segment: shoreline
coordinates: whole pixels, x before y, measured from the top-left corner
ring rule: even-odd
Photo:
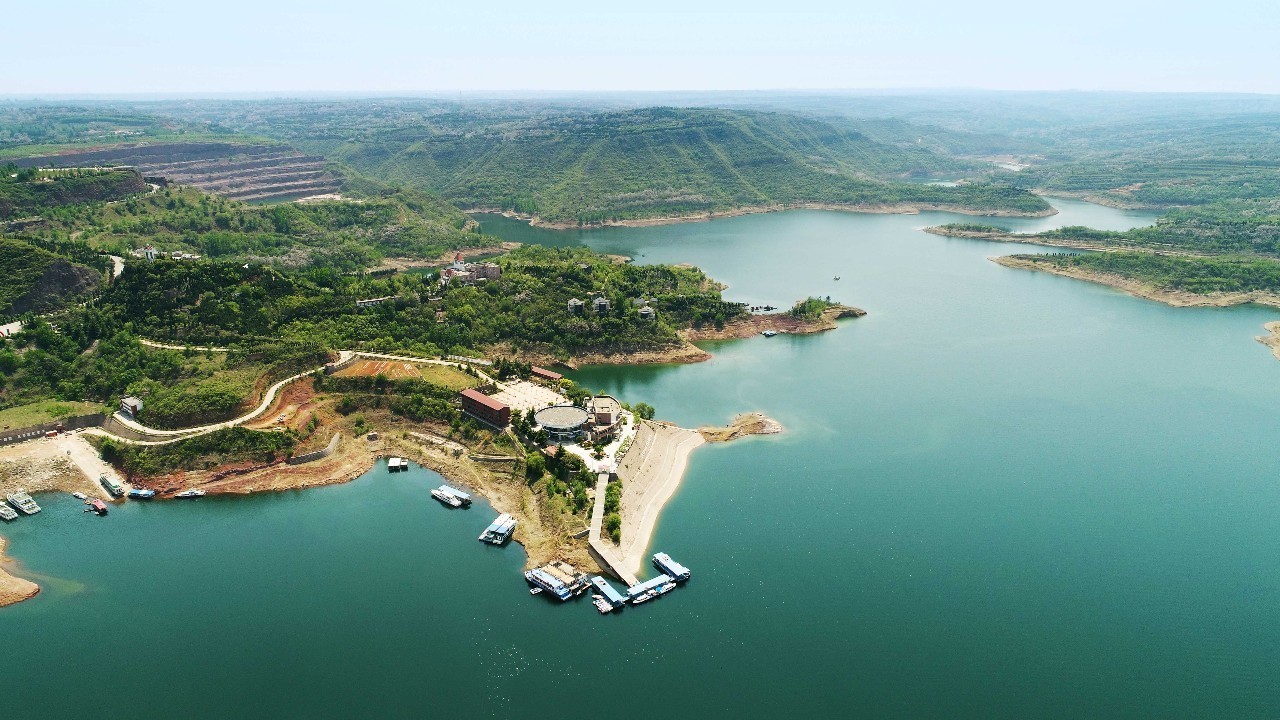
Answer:
[[[871,214],[919,214],[923,212],[944,212],[981,217],[1024,217],[1028,218],[1049,217],[1060,212],[1052,206],[1045,210],[1034,212],[977,209],[954,205],[930,203],[871,204],[807,203],[746,206],[686,215],[604,221],[586,224],[564,221],[547,221],[538,216],[493,208],[473,208],[465,210],[466,213],[495,214],[525,222],[534,227],[553,230],[567,230],[615,227],[651,227],[684,223],[701,222],[747,215],[795,210],[817,210]]]
[[[932,226],[921,229],[923,232],[943,237],[979,240],[1098,252],[1138,252],[1187,257],[1212,257],[1209,255],[1174,249],[1156,249],[1148,246],[1128,245],[1108,245],[1062,238],[1052,238],[1034,234],[1021,234],[1001,231],[997,232],[962,230],[949,230],[942,226]]]
[[[21,488],[32,494],[55,492],[82,492],[91,497],[117,503],[87,473],[89,460],[84,451],[88,445],[78,436],[71,435],[54,441],[41,438],[18,443],[0,448],[0,496]],[[0,608],[32,598],[40,592],[39,584],[9,572],[16,569],[17,561],[3,552],[8,540],[0,534]],[[38,517],[19,516],[14,522],[38,521]]]
[[[1280,321],[1274,321],[1263,324],[1263,328],[1270,334],[1263,336],[1258,336],[1254,339],[1269,348],[1276,359],[1280,361]]]
[[[0,535],[0,608],[18,603],[36,596],[40,591],[40,587],[35,583],[10,573],[6,571],[16,564],[15,560],[4,553],[8,541]]]
[[[756,336],[766,330],[795,335],[815,334],[836,329],[841,319],[865,317],[868,313],[860,308],[837,304],[826,308],[818,320],[808,321],[791,316],[787,312],[752,314],[746,318],[728,323],[723,329],[707,328],[689,328],[678,331],[680,342],[665,348],[636,351],[581,353],[565,358],[541,351],[527,349],[518,351],[503,345],[486,347],[486,353],[492,355],[511,355],[532,363],[547,366],[559,365],[574,370],[589,365],[689,364],[711,360],[713,354],[699,347],[694,342],[740,339]]]
[[[622,521],[620,545],[613,546],[624,571],[634,575],[643,567],[645,555],[662,509],[674,495],[686,474],[689,454],[707,442],[700,433],[660,422],[644,421],[637,434],[636,445],[626,456],[618,469],[618,475],[623,484],[620,511]]]
[[[1076,269],[1064,269],[1012,256],[1001,256],[987,259],[1005,267],[1042,272],[1113,287],[1133,296],[1158,302],[1177,307],[1227,307],[1245,304],[1257,304],[1280,308],[1280,295],[1258,292],[1199,294],[1183,291],[1157,288],[1141,281],[1114,274],[1083,271]]]

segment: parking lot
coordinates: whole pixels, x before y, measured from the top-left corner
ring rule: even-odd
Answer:
[[[505,384],[504,389],[492,396],[511,407],[513,411],[518,410],[525,412],[532,410],[538,410],[549,406],[569,403],[568,399],[556,392],[539,384],[523,380]]]

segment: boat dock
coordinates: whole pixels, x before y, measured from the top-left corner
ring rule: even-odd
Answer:
[[[517,525],[516,519],[509,514],[503,513],[478,537],[480,541],[496,545],[502,545],[511,537],[515,530]]]
[[[652,559],[653,564],[662,572],[668,575],[678,582],[687,581],[691,576],[689,569],[674,560],[667,554],[663,552],[659,552],[654,555]]]

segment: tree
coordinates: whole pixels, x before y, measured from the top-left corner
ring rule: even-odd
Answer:
[[[633,411],[636,416],[644,420],[652,420],[655,416],[656,411],[654,407],[647,403],[641,402],[634,406]]]
[[[535,481],[541,478],[545,474],[546,464],[546,459],[540,451],[533,451],[526,454],[526,477],[531,481]]]

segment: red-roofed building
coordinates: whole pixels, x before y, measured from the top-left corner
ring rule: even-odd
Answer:
[[[563,376],[559,373],[554,372],[538,366],[533,366],[530,371],[534,377],[553,382],[557,382],[562,379]]]
[[[467,414],[481,421],[499,428],[506,428],[510,423],[510,408],[505,404],[472,388],[467,388],[460,393],[462,411]]]

